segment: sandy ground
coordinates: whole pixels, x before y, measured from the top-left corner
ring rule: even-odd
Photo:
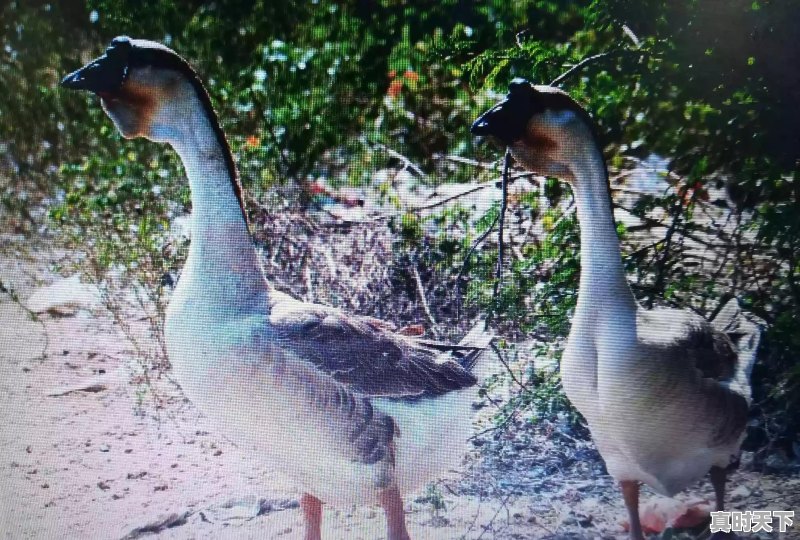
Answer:
[[[257,456],[248,455],[207,429],[204,418],[182,397],[178,388],[165,379],[154,383],[164,406],[158,412],[135,375],[135,352],[103,309],[81,310],[71,316],[42,316],[37,323],[7,294],[0,294],[0,515],[0,535],[5,538],[278,538],[290,540],[302,538],[301,518],[293,486],[276,471],[262,469]],[[407,519],[413,539],[499,538],[624,538],[621,500],[590,443],[578,441],[566,433],[520,424],[503,431],[478,436],[472,453],[465,458],[463,470],[454,471],[428,491],[406,498]],[[734,509],[800,510],[800,481],[797,474],[772,475],[740,470],[732,479],[730,499]],[[336,509],[325,507],[323,536],[330,539],[385,539],[382,511],[376,508]],[[21,260],[5,255],[0,260],[2,282],[24,298],[42,284],[56,279],[43,256],[36,260]],[[711,488],[705,483],[679,497],[685,501],[711,498]],[[777,538],[775,534],[750,537]]]

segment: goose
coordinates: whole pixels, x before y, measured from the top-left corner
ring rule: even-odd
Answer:
[[[174,375],[186,395],[218,430],[245,452],[285,473],[298,487],[307,540],[321,538],[322,504],[344,505],[379,504],[384,510],[390,540],[408,539],[402,498],[458,463],[472,427],[470,408],[477,394],[479,373],[476,365],[492,337],[480,322],[457,347],[417,340],[394,332],[390,324],[373,318],[353,316],[328,306],[301,302],[273,288],[264,275],[250,232],[235,162],[207,92],[197,74],[181,56],[159,43],[122,36],[113,39],[104,54],[62,79],[63,88],[94,92],[123,138],[141,137],[171,146],[182,161],[191,188],[191,247],[166,312],[165,340]]]
[[[606,163],[590,116],[576,101],[558,88],[534,85],[523,79],[512,80],[507,97],[482,115],[472,124],[472,134],[490,136],[510,148],[513,158],[530,171],[562,180],[572,186],[580,229],[580,275],[578,299],[561,365],[562,384],[569,399],[585,418],[610,474],[619,484],[629,516],[630,538],[641,540],[643,536],[638,510],[640,484],[646,484],[659,493],[670,497],[709,473],[715,493],[717,510],[723,510],[727,470],[737,462],[751,398],[749,380],[761,332],[755,318],[744,315],[735,299],[730,300],[711,322],[687,310],[660,308],[646,310],[639,306],[626,280],[612,210]]]

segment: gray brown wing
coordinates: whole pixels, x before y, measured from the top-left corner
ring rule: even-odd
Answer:
[[[357,394],[368,396],[402,397],[409,396],[435,396],[474,385],[478,381],[469,371],[453,360],[437,361],[440,351],[390,331],[385,326],[370,318],[350,317],[334,309],[292,300],[281,302],[273,306],[270,322],[281,345]]]
[[[725,444],[739,437],[746,425],[749,406],[748,400],[728,384],[735,378],[738,367],[738,357],[737,352],[730,338],[724,333],[717,330],[704,320],[700,319],[691,326],[685,338],[674,345],[675,354],[685,355],[686,360],[696,369],[696,373],[701,390],[697,409],[709,427],[711,436],[710,441],[712,445]]]
[[[704,378],[708,378],[723,382],[731,380],[736,374],[738,359],[737,351],[728,335],[715,329],[711,325],[706,323],[695,327],[691,330],[683,345],[695,367],[699,370]]]

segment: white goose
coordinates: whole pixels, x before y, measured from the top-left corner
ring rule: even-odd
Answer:
[[[470,371],[491,338],[476,326],[459,348],[418,341],[391,332],[388,324],[368,317],[352,317],[330,307],[300,302],[273,289],[264,276],[248,228],[234,159],[203,84],[187,62],[168,48],[153,42],[118,36],[103,55],[63,79],[63,87],[91,91],[100,96],[103,108],[125,138],[141,137],[171,145],[184,163],[192,195],[192,233],[188,258],[167,311],[165,332],[168,352],[176,377],[186,394],[234,443],[285,472],[299,486],[308,539],[320,539],[322,502],[343,505],[379,503],[385,511],[389,539],[408,539],[401,494],[413,491],[459,460],[471,428],[470,406],[477,392],[476,376]],[[443,352],[460,350],[460,359]]]
[[[760,335],[759,327],[742,315],[735,300],[729,302],[711,324],[691,311],[664,308],[645,310],[638,305],[626,281],[612,213],[606,165],[589,115],[564,92],[548,86],[534,86],[521,79],[514,79],[506,99],[482,115],[471,127],[474,134],[495,136],[512,149],[512,154],[526,169],[570,183],[574,193],[581,233],[581,270],[578,301],[561,367],[563,384],[568,397],[586,419],[611,475],[619,482],[629,514],[631,538],[643,539],[638,512],[639,485],[645,483],[660,493],[671,496],[710,472],[718,509],[723,509],[726,469],[737,461],[744,433],[750,397],[749,377]]]

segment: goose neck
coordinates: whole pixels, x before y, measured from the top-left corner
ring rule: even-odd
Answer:
[[[184,271],[188,278],[196,278],[207,285],[225,282],[225,287],[220,287],[220,291],[226,290],[240,294],[248,293],[248,289],[261,293],[267,290],[265,281],[244,213],[236,170],[227,141],[220,127],[215,113],[199,98],[183,119],[179,135],[170,141],[184,165],[190,186],[192,207],[191,224],[191,240],[188,259]]]
[[[599,149],[593,143],[591,149],[581,152],[571,168],[574,180],[573,187],[580,229],[580,241],[581,271],[578,307],[593,311],[604,310],[615,306],[634,309],[635,302],[627,282],[622,264],[620,246],[613,217],[608,181],[607,167]]]

